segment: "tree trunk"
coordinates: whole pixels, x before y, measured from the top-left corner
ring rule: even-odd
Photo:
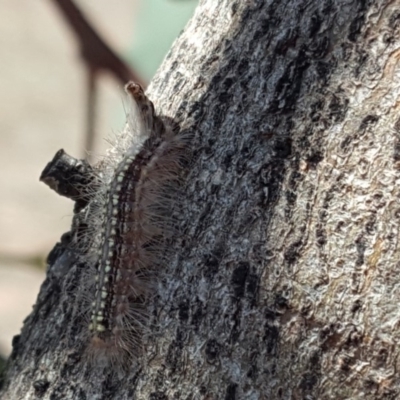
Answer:
[[[400,219],[400,125],[399,110],[400,1],[312,0],[202,0],[191,22],[175,43],[147,92],[159,112],[175,121],[181,130],[192,134],[193,159],[179,206],[176,234],[169,250],[171,257],[163,267],[163,280],[151,306],[151,334],[143,338],[144,351],[125,375],[89,369],[80,356],[84,345],[79,321],[73,318],[74,305],[69,294],[78,286],[80,265],[68,256],[62,242],[50,253],[48,274],[32,313],[26,320],[21,335],[14,339],[13,351],[3,385],[2,399],[245,399],[394,399],[400,397],[399,354],[400,293],[398,227]]]

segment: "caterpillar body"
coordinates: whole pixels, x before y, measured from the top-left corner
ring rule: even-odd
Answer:
[[[181,175],[182,163],[186,158],[187,140],[181,135],[174,135],[155,113],[153,105],[138,84],[130,82],[126,86],[126,90],[133,102],[133,106],[136,110],[134,115],[130,114],[128,120],[128,128],[133,134],[128,132],[127,139],[119,141],[124,147],[122,157],[115,163],[116,155],[121,153],[121,148],[111,150],[110,160],[99,164],[95,177],[101,182],[91,194],[86,213],[85,243],[89,243],[88,248],[84,250],[85,264],[89,265],[83,287],[86,307],[83,307],[87,328],[87,355],[91,362],[101,366],[110,364],[123,366],[134,358],[140,348],[140,338],[144,333],[146,322],[146,306],[154,291],[157,278],[157,268],[162,262],[165,239],[171,230],[171,208],[176,188],[175,184]],[[82,237],[78,236],[78,247]]]

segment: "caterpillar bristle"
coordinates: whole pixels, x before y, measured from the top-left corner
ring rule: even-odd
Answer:
[[[82,273],[77,298],[79,305],[78,317],[85,321],[87,344],[85,356],[90,365],[123,369],[139,356],[142,348],[142,338],[149,334],[148,306],[154,295],[160,278],[159,272],[168,257],[168,250],[166,244],[175,233],[175,228],[172,213],[182,179],[182,173],[189,158],[189,135],[176,135],[155,113],[153,104],[138,84],[131,82],[124,87],[130,98],[131,106],[127,116],[127,125],[119,138],[93,168],[90,186],[78,188],[82,198],[88,203],[74,218],[72,248],[78,254],[85,269]]]

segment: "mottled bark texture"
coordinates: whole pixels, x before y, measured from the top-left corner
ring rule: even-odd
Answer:
[[[143,339],[144,353],[126,376],[89,370],[80,359],[83,348],[80,322],[73,319],[73,306],[63,293],[74,292],[81,268],[60,243],[49,257],[49,271],[32,314],[27,319],[20,336],[14,339],[14,348],[3,388],[2,399],[227,399],[394,399],[400,396],[399,358],[400,292],[398,227],[400,220],[400,120],[399,115],[400,1],[378,0],[202,0],[192,21],[174,44],[148,91],[158,110],[179,124],[181,130],[193,133],[193,160],[177,213],[178,234],[173,238],[157,296],[151,305],[152,334]]]

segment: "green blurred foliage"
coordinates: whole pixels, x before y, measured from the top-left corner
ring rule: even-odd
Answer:
[[[171,0],[141,0],[138,9],[138,13],[135,17],[134,37],[132,47],[128,57],[136,69],[144,79],[150,81],[165,56],[168,52],[173,42],[179,35],[192,15],[198,3],[198,0],[175,1]]]

